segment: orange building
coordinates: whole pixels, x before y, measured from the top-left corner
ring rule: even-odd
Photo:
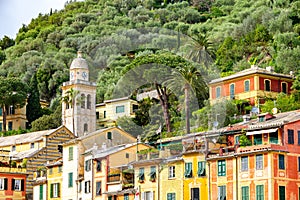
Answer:
[[[271,117],[265,117],[269,115],[262,115],[257,119],[235,125],[218,130],[220,137],[224,137],[227,143],[224,147],[220,148],[219,152],[214,154],[210,153],[206,159],[209,163],[210,183],[210,191],[212,199],[240,199],[244,200],[255,199],[273,200],[299,199],[300,191],[300,111],[290,111],[292,112],[280,113]],[[248,142],[247,146],[245,141]]]
[[[277,94],[282,92],[287,94],[291,94],[291,88],[293,80],[293,76],[279,73],[275,73],[272,67],[267,67],[266,69],[260,68],[256,66],[251,66],[251,68],[241,71],[229,76],[216,79],[212,80],[209,85],[210,100],[212,104],[221,99],[238,99],[249,100],[251,105],[257,105],[264,102],[264,99],[269,98],[275,98]]]

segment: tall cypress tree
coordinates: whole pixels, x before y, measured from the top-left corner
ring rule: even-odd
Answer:
[[[36,74],[34,74],[31,79],[29,87],[30,87],[29,95],[27,100],[26,113],[27,120],[30,127],[27,128],[29,128],[31,127],[31,123],[35,120],[42,116],[42,109],[40,103],[40,94],[38,88],[38,84],[36,76]]]

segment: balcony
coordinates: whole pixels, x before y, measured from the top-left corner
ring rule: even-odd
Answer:
[[[107,178],[108,183],[116,182],[120,182],[121,180],[121,174],[109,174]]]
[[[3,173],[25,173],[27,172],[26,168],[18,168],[4,167],[0,167],[0,172]]]

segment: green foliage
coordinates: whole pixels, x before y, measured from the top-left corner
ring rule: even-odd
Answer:
[[[240,136],[239,139],[239,143],[241,147],[249,146],[253,144],[252,143],[250,139],[248,139],[248,137],[244,134]]]
[[[262,112],[267,112],[271,113],[273,108],[277,108],[279,111],[280,112],[286,112],[288,111],[300,109],[300,103],[299,99],[297,99],[295,94],[289,95],[289,96],[283,93],[280,93],[276,98],[276,100],[267,100],[261,107]]]

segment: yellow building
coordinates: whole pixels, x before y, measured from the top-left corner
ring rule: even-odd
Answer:
[[[166,199],[170,200],[179,199],[184,199],[183,187],[184,167],[184,163],[182,158],[180,155],[178,156],[168,158],[164,161],[165,165],[162,166],[160,174],[161,180],[160,200],[161,199]]]
[[[97,126],[98,127],[106,127],[115,126],[116,122],[116,120],[120,117],[126,116],[133,117],[135,116],[135,111],[138,107],[138,105],[136,101],[131,99],[128,97],[124,97],[122,98],[115,99],[109,100],[107,100],[100,104],[96,105]]]
[[[204,154],[199,151],[187,151],[182,154],[182,156],[184,164],[184,172],[183,176],[184,182],[184,187],[183,191],[184,199],[208,199],[208,180],[206,172],[206,168],[207,168]]]
[[[6,122],[6,130],[10,131],[11,130],[17,130],[21,128],[22,129],[26,129],[26,125],[27,121],[26,116],[26,106],[25,106],[21,108],[15,108],[12,106],[11,105],[7,111]],[[3,129],[3,115],[1,107],[0,110],[0,133]]]
[[[57,200],[61,199],[61,195],[62,179],[62,164],[63,166],[62,158],[60,158],[58,159],[47,164],[46,163],[47,171],[47,197],[48,199]]]

